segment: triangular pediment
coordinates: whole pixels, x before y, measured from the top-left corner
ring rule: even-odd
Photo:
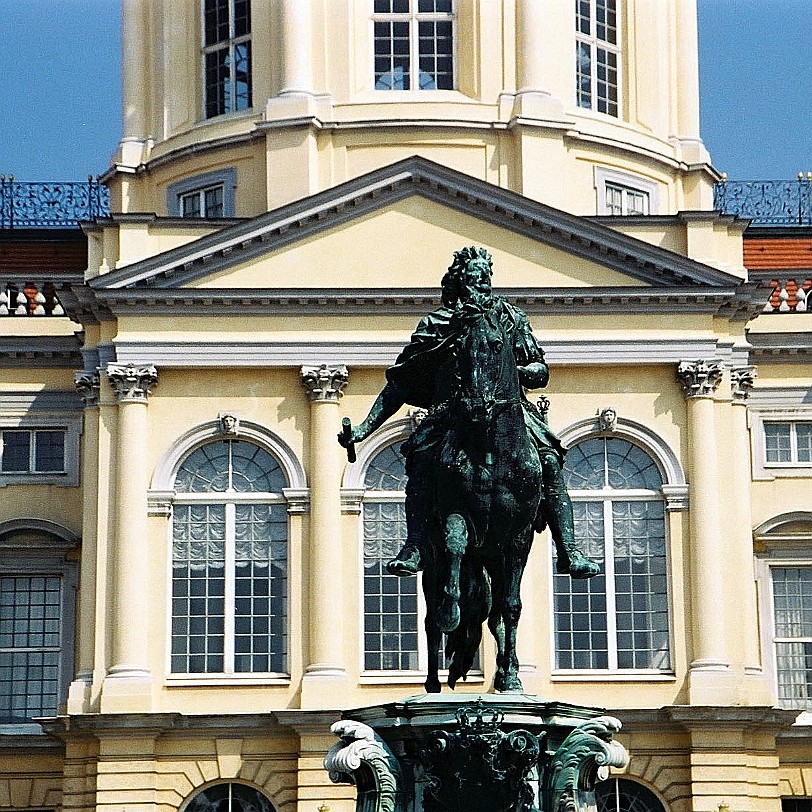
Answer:
[[[741,281],[727,273],[620,233],[601,224],[553,208],[415,156],[262,215],[221,230],[183,246],[118,269],[90,282],[96,291],[245,290],[325,290],[418,289],[435,288],[453,250],[467,244],[485,245],[494,254],[495,286],[513,289],[581,289],[639,287],[669,288],[732,287]]]

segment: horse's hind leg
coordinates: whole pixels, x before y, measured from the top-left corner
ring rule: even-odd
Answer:
[[[459,514],[453,513],[446,517],[444,528],[444,548],[447,562],[448,574],[437,616],[437,624],[441,631],[448,633],[456,629],[460,621],[459,601],[461,593],[460,588],[460,572],[462,559],[468,543],[468,531],[465,519]]]

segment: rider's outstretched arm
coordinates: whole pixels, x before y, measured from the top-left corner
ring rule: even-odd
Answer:
[[[352,429],[351,437],[347,438],[339,433],[339,442],[343,445],[359,442],[365,439],[403,406],[406,401],[396,386],[390,382],[384,388],[378,396],[370,409],[369,413],[363,421]]]

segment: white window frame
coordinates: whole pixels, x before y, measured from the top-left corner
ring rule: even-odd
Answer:
[[[750,430],[752,469],[753,480],[766,481],[783,478],[812,478],[812,462],[798,462],[796,458],[788,462],[775,462],[767,460],[764,424],[769,423],[812,423],[812,405],[809,401],[811,389],[807,385],[777,389],[753,389],[748,400],[748,422]]]
[[[0,430],[42,431],[47,430],[64,432],[64,459],[63,470],[59,472],[0,472],[0,488],[10,485],[54,485],[66,487],[75,487],[79,485],[80,442],[82,431],[81,403],[75,393],[56,392],[47,394],[47,398],[40,394],[18,393],[5,393],[0,395]],[[45,408],[40,408],[38,400],[45,400]]]
[[[417,12],[418,0],[409,0],[409,13],[375,13],[374,8],[374,0],[369,0],[370,16],[369,38],[370,46],[370,75],[372,83],[372,90],[377,94],[401,94],[417,93],[422,94],[449,93],[458,90],[458,67],[457,0],[452,0],[452,13]],[[375,53],[375,22],[409,22],[409,89],[383,88],[376,88]],[[420,87],[419,48],[418,23],[425,21],[447,21],[451,22],[452,36],[451,54],[452,66],[452,88],[428,88],[424,89]]]
[[[66,554],[78,548],[78,540],[66,529],[47,521],[19,519],[0,524],[0,575],[14,577],[59,577],[61,582],[59,679],[58,696],[58,706],[66,702],[69,685],[74,673],[74,661],[76,614],[76,597],[78,585],[78,565],[76,561],[68,560]],[[22,734],[42,732],[40,725],[34,722],[0,723],[0,734]]]
[[[359,451],[356,465],[349,467],[344,483],[345,496],[351,496],[354,503],[358,505],[358,548],[359,593],[361,597],[358,638],[361,681],[367,683],[385,683],[408,684],[424,682],[428,664],[428,651],[423,622],[426,610],[422,587],[422,573],[415,578],[417,594],[417,645],[418,668],[413,670],[370,670],[365,668],[365,657],[364,558],[363,504],[371,502],[405,502],[404,492],[367,490],[364,486],[366,472],[369,464],[375,456],[389,446],[405,441],[412,429],[412,422],[410,418],[392,421],[372,435]],[[484,683],[484,673],[481,668],[469,671],[466,681],[471,684]],[[447,669],[440,669],[439,673],[441,680],[448,675]],[[480,664],[482,661],[482,652],[480,648]]]
[[[564,447],[570,447],[583,440],[602,437],[623,439],[639,447],[652,458],[660,470],[663,483],[659,491],[639,490],[568,490],[572,501],[599,501],[604,499],[610,506],[604,506],[604,528],[611,528],[611,498],[616,498],[622,501],[661,499],[664,507],[664,540],[666,555],[666,592],[670,665],[669,669],[560,669],[555,667],[557,647],[554,628],[551,628],[549,656],[552,667],[551,676],[552,681],[625,681],[632,680],[673,682],[676,678],[678,652],[675,645],[674,595],[671,586],[673,576],[672,539],[669,517],[671,513],[688,511],[689,491],[682,467],[676,454],[660,436],[644,425],[620,416],[613,432],[595,432],[595,417],[583,419],[562,430],[559,435]],[[616,620],[608,606],[609,580],[614,574],[614,557],[607,555],[608,541],[604,536],[607,589],[607,624],[608,654],[610,665],[617,662],[617,640],[610,631]],[[550,619],[553,626],[555,613],[553,580],[554,576],[551,567],[548,584]],[[607,524],[607,510],[610,518]]]
[[[622,49],[621,45],[623,36],[622,23],[622,0],[615,0],[616,20],[616,43],[611,43],[606,40],[598,39],[596,31],[596,0],[588,0],[589,6],[590,31],[587,35],[578,30],[578,5],[579,0],[575,0],[575,15],[574,19],[575,39],[575,106],[578,111],[590,111],[599,115],[604,115],[616,119],[621,119],[623,111],[623,74]],[[616,113],[599,111],[598,106],[598,86],[597,53],[598,47],[614,54],[616,59],[617,85]],[[579,49],[582,44],[589,47],[591,68],[590,79],[590,107],[580,105],[578,98],[579,89],[578,84],[578,57]]]
[[[253,108],[253,95],[254,91],[253,72],[254,55],[253,50],[253,30],[249,30],[248,34],[235,36],[235,25],[234,0],[228,0],[229,10],[229,36],[227,40],[223,40],[208,46],[205,41],[206,34],[205,7],[206,0],[200,0],[201,20],[200,41],[201,45],[202,103],[202,117],[204,121],[210,121],[228,115],[249,113]],[[227,49],[229,64],[233,67],[229,74],[229,93],[230,105],[227,109],[210,117],[207,113],[207,95],[206,60],[207,55]],[[236,46],[249,43],[249,88],[250,102],[247,107],[236,108],[236,80],[234,68],[235,62],[234,52]],[[253,29],[253,13],[250,28]]]
[[[648,200],[648,209],[644,215],[651,215],[658,214],[660,210],[659,191],[660,187],[658,183],[629,173],[606,167],[596,166],[594,170],[594,187],[596,191],[597,212],[599,216],[644,216],[639,214],[629,215],[628,211],[624,211],[619,215],[611,212],[607,202],[607,191],[610,187],[619,189],[623,192],[645,195]]]
[[[199,447],[213,440],[224,439],[220,421],[216,419],[192,427],[177,438],[166,450],[156,466],[150,489],[147,494],[149,515],[166,518],[166,573],[167,595],[172,596],[172,551],[173,535],[172,512],[174,504],[206,503],[216,504],[218,493],[177,494],[173,487],[176,474],[184,459]],[[291,447],[279,437],[258,423],[240,418],[237,439],[257,444],[273,456],[285,473],[289,486],[270,501],[265,494],[241,493],[239,502],[286,503],[288,515],[288,574],[286,634],[287,640],[286,665],[290,670],[291,658],[291,625],[294,609],[291,602],[293,596],[292,583],[293,564],[291,554],[294,541],[290,516],[305,513],[309,510],[309,491],[303,466]],[[172,612],[171,598],[166,610],[165,683],[168,687],[248,685],[289,685],[290,672],[186,673],[171,672],[172,644]]]
[[[762,657],[764,669],[768,673],[776,704],[778,700],[778,685],[776,652],[775,613],[772,568],[812,568],[812,510],[801,510],[777,515],[758,525],[753,532],[757,552],[755,558],[755,571]],[[795,725],[812,725],[812,707],[808,710],[799,710]]]
[[[210,189],[221,187],[223,191],[223,214],[214,219],[234,217],[235,213],[237,174],[234,166],[193,176],[171,184],[167,188],[167,209],[169,216],[184,217],[183,213],[182,198],[192,194],[203,194]],[[184,218],[193,222],[206,219],[208,215],[204,213],[199,217],[193,217],[189,216]]]

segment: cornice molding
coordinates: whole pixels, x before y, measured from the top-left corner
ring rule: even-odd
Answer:
[[[305,336],[298,340],[284,341],[236,341],[230,336],[215,338],[209,335],[198,343],[182,340],[147,339],[143,340],[116,340],[116,357],[118,362],[136,364],[147,358],[160,367],[290,367],[330,365],[345,365],[349,367],[387,367],[393,364],[408,338],[360,341],[337,340],[325,341]],[[730,347],[723,347],[714,337],[691,337],[659,338],[644,336],[635,339],[613,340],[608,347],[604,339],[547,338],[541,331],[538,338],[544,348],[547,361],[553,365],[579,364],[590,365],[677,364],[686,357],[718,357],[732,359]]]
[[[77,335],[71,336],[0,336],[0,368],[29,368],[33,366],[50,368],[61,367],[75,368],[82,365],[81,342]]]

